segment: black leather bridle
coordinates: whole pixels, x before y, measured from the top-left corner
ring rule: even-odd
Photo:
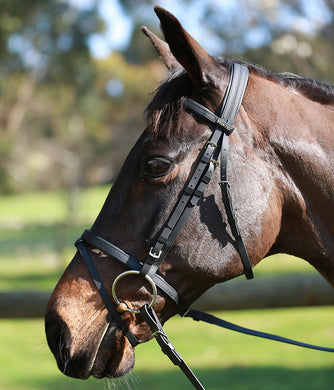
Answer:
[[[333,352],[333,349],[312,346],[277,336],[267,334],[240,327],[222,320],[203,312],[189,308],[172,286],[157,273],[159,267],[167,256],[178,235],[185,224],[192,210],[199,202],[218,165],[218,158],[220,153],[220,185],[227,218],[244,268],[244,272],[247,279],[254,278],[251,264],[237,224],[227,178],[227,168],[228,146],[229,137],[233,131],[233,126],[241,105],[248,81],[249,72],[247,67],[235,62],[231,68],[229,82],[224,97],[219,117],[197,102],[189,98],[185,99],[185,107],[187,111],[214,127],[212,134],[203,148],[197,165],[181,194],[180,199],[163,227],[159,236],[150,250],[144,263],[129,255],[119,248],[96,234],[90,230],[85,231],[75,244],[85,262],[97,288],[109,312],[109,322],[114,321],[128,339],[132,346],[136,346],[139,342],[134,334],[129,330],[120,313],[127,311],[139,313],[151,328],[152,333],[161,347],[162,351],[171,359],[174,364],[178,365],[197,389],[204,388],[170,342],[159,321],[152,307],[156,297],[156,286],[160,289],[175,302],[180,315],[222,326],[229,329],[292,344]],[[119,279],[129,274],[135,274],[144,278],[151,284],[153,291],[153,298],[151,303],[137,310],[130,309],[125,303],[118,300],[116,292],[116,285]],[[115,303],[111,299],[86,248],[86,244],[98,249],[123,264],[129,269],[118,276],[113,283],[112,292]]]

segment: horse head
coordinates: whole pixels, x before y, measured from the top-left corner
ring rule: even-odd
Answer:
[[[185,109],[185,100],[191,98],[218,116],[229,80],[230,71],[228,61],[218,60],[207,53],[182,27],[178,20],[164,9],[156,7],[166,42],[161,40],[146,28],[142,28],[172,75],[161,85],[146,110],[147,126],[128,156],[91,230],[96,235],[111,243],[128,255],[143,263],[177,203],[201,156],[201,151],[212,133],[213,126]],[[49,301],[46,317],[46,332],[49,345],[56,358],[60,370],[67,375],[78,378],[99,377],[117,377],[126,374],[134,366],[134,348],[122,331],[109,317],[109,313],[86,266],[81,252],[77,252],[58,283]],[[268,146],[268,130],[257,118],[260,113],[269,123],[284,123],[285,118],[277,118],[270,109],[273,104],[266,96],[268,82],[251,73],[242,106],[235,123],[236,133],[231,141],[229,169],[240,227],[253,266],[269,252],[280,233],[283,203],[285,194],[281,189],[287,180],[281,177],[280,170],[274,171],[264,155],[265,151],[277,162],[279,160]],[[212,179],[157,271],[157,275],[167,282],[188,305],[213,285],[241,275],[244,269],[228,224],[219,187],[219,172],[215,171]],[[152,332],[136,310],[152,300],[151,284],[137,275],[127,275],[117,281],[116,296],[134,311],[126,311],[119,316],[140,343],[152,339]],[[86,248],[111,298],[114,280],[128,269],[99,247],[89,244]],[[154,310],[162,323],[179,311],[174,301],[163,290],[158,289]],[[279,95],[283,89],[280,85],[270,82],[272,87]]]

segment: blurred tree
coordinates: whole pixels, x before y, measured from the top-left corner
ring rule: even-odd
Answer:
[[[81,186],[109,181],[114,177],[129,147],[144,126],[142,113],[150,91],[156,88],[165,68],[158,61],[142,66],[129,64],[117,53],[104,60],[96,60],[90,55],[89,39],[92,35],[103,32],[104,24],[97,10],[98,2],[90,2],[88,7],[77,7],[69,1],[34,0],[28,3],[17,0],[1,0],[0,25],[0,69],[2,76],[0,80],[1,101],[0,106],[0,192],[23,191],[39,188],[50,189],[63,188],[69,190]]]
[[[144,37],[141,31],[141,26],[138,24],[136,24],[133,30],[131,39],[128,46],[123,52],[124,55],[127,61],[138,64],[143,63],[157,59],[157,54],[155,50],[152,45],[148,43],[147,39]],[[157,35],[161,35],[161,31],[157,31],[156,24],[149,27]]]
[[[332,42],[334,34],[334,1],[316,0],[240,0],[232,2],[221,2],[214,0],[180,0],[176,2],[162,1],[158,2],[171,11],[178,9],[177,15],[189,32],[208,50],[217,55],[242,57],[250,61],[277,71],[288,71],[334,83],[332,69],[334,51]],[[153,15],[152,6],[156,2],[152,0],[123,0],[122,4],[132,16],[136,25],[147,24],[155,33],[158,29],[157,18]],[[132,40],[126,53],[128,59],[135,62],[142,61],[141,54],[145,51],[136,49],[140,40],[138,36],[138,29],[134,29]]]
[[[2,77],[0,81],[1,102],[0,109],[0,130],[2,134],[0,144],[2,152],[0,163],[0,187],[2,192],[13,190],[30,188],[34,186],[51,187],[71,187],[77,183],[80,173],[77,167],[77,158],[72,138],[68,136],[74,123],[82,128],[85,105],[96,76],[96,65],[90,55],[88,40],[90,34],[103,31],[104,24],[98,13],[96,4],[92,2],[89,8],[78,8],[66,1],[36,0],[25,2],[18,0],[1,0],[0,25],[0,69]],[[50,178],[45,181],[47,174]]]
[[[101,60],[92,58],[92,36],[102,36],[109,22],[101,12],[101,1],[47,0],[0,0],[0,192],[21,191],[36,188],[67,188],[104,182],[112,179],[129,148],[144,126],[142,112],[149,99],[148,93],[155,89],[166,74],[151,45],[140,31],[139,25],[145,25],[161,36],[157,20],[152,8],[156,0],[124,0],[118,4],[134,26],[131,41],[121,54],[115,53]],[[185,0],[171,1],[157,1],[175,13],[184,25],[206,49],[217,55],[240,57],[275,71],[288,71],[334,83],[334,77],[331,70],[334,59],[332,40],[334,32],[334,5],[332,1],[318,0],[241,0],[233,2],[210,0]]]
[[[276,7],[284,4],[285,13],[289,15],[289,20],[279,25],[272,33],[269,41],[265,44],[258,48],[250,48],[242,55],[250,61],[261,65],[271,70],[285,72],[290,72],[325,82],[334,84],[334,79],[332,68],[334,61],[334,48],[332,43],[332,39],[334,32],[334,4],[330,2],[317,1],[309,2],[299,0],[289,1],[285,1],[279,2],[272,2],[270,11],[274,13],[273,5],[276,3]]]
[[[21,70],[33,72],[37,79],[65,83],[69,82],[82,90],[88,82],[92,82],[94,74],[94,67],[88,44],[88,39],[91,34],[102,32],[106,26],[98,13],[97,6],[93,1],[89,8],[79,8],[64,0],[57,1],[47,0],[33,0],[26,2],[19,0],[1,0],[0,27],[0,49],[1,71],[6,73]]]

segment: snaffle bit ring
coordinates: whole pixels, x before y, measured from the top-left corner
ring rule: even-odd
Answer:
[[[127,311],[133,313],[139,313],[140,311],[141,310],[132,309],[128,308],[127,305],[119,300],[116,294],[116,285],[121,278],[128,275],[139,275],[141,271],[134,270],[130,270],[124,272],[117,276],[113,283],[112,288],[112,295],[116,304],[117,304],[117,309],[121,307],[124,307],[119,311],[122,312]],[[153,294],[151,304],[150,302],[149,307],[151,307],[155,304],[157,296],[157,289],[155,284],[151,277],[147,275],[145,275],[145,279],[148,281],[152,288]],[[126,308],[123,306],[126,305]]]

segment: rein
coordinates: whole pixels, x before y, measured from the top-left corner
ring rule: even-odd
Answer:
[[[178,202],[164,226],[160,235],[150,250],[146,260],[142,263],[113,244],[89,230],[85,230],[81,237],[76,241],[75,245],[82,256],[109,313],[109,327],[114,320],[118,327],[128,339],[134,348],[139,342],[135,335],[128,328],[121,315],[125,311],[139,313],[149,326],[161,349],[170,359],[174,364],[180,367],[196,389],[205,389],[178,353],[168,338],[153,309],[157,294],[157,286],[176,303],[179,316],[190,317],[197,321],[202,321],[220,326],[238,332],[305,347],[334,353],[334,349],[314,346],[270,334],[252,330],[235,325],[203,312],[189,308],[174,288],[157,273],[159,267],[166,257],[188,218],[192,210],[199,202],[218,165],[217,161],[220,153],[220,182],[222,197],[228,221],[243,265],[246,278],[250,279],[254,278],[250,261],[238,227],[227,178],[227,165],[229,136],[233,131],[233,125],[241,105],[248,80],[249,72],[246,66],[235,63],[232,68],[219,117],[194,100],[187,98],[185,102],[186,109],[192,114],[202,119],[215,127],[210,138],[206,143],[201,153],[199,162],[184,189]],[[117,298],[116,289],[117,282],[123,277],[130,274],[135,274],[147,280],[152,287],[153,297],[151,303],[137,310],[131,309]],[[112,288],[112,295],[116,305],[111,299],[91,258],[87,249],[86,244],[98,249],[126,266],[129,270],[122,273],[115,279]]]

